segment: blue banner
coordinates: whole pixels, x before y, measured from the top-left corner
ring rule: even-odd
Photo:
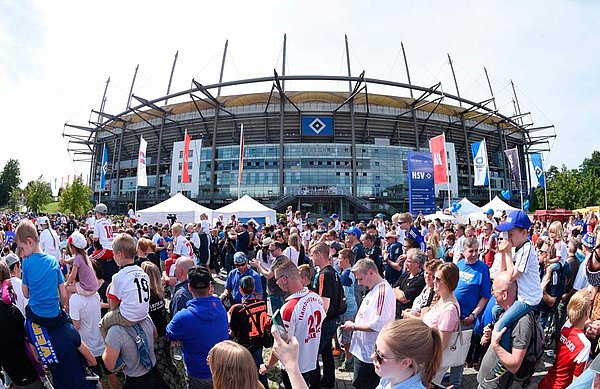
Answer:
[[[333,117],[323,116],[315,117],[317,116],[303,116],[301,119],[302,135],[315,136],[334,136],[334,128]]]
[[[108,160],[108,155],[106,146],[104,143],[103,149],[103,153],[101,169],[100,188],[101,191],[105,189],[106,187],[106,176]]]
[[[436,209],[435,202],[435,191],[433,171],[433,164],[430,152],[408,152],[408,171],[409,193],[409,212],[416,216],[420,211],[425,215],[435,213]]]
[[[544,189],[546,184],[545,181],[545,173],[544,171],[542,157],[540,153],[534,153],[530,155],[532,164],[533,166],[535,175],[537,179],[539,185]]]

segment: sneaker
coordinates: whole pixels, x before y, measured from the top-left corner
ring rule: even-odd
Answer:
[[[339,369],[340,371],[345,372],[353,372],[354,368],[353,363],[353,359],[349,359],[351,360],[346,360],[344,361]]]
[[[335,357],[337,357],[341,356],[342,352],[341,348],[334,348],[332,353],[333,353],[334,358]]]

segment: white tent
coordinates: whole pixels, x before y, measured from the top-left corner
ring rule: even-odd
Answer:
[[[427,215],[425,217],[426,220],[433,221],[437,218],[438,218],[443,222],[448,221],[448,220],[453,222],[457,220],[454,216],[450,215],[448,215],[440,211],[437,211],[437,212],[433,214]]]
[[[137,211],[139,222],[144,223],[153,224],[157,222],[164,223],[168,222],[167,215],[171,214],[175,214],[178,222],[185,223],[196,223],[200,221],[199,217],[202,213],[206,213],[208,217],[208,220],[212,220],[213,211],[189,199],[181,193],[178,193],[170,198],[160,203],[146,209]]]
[[[474,204],[469,200],[465,197],[460,201],[457,203],[461,205],[461,206],[457,213],[461,215],[466,215],[471,214],[475,212],[484,212],[484,210]]]
[[[506,211],[507,213],[511,211],[518,210],[518,208],[515,208],[506,203],[497,196],[495,196],[494,199],[482,207],[483,211],[490,209],[494,210],[494,216],[496,217],[500,217],[502,213],[502,211]]]
[[[268,225],[276,223],[276,214],[275,210],[269,208],[245,194],[243,197],[225,206],[213,211],[214,219],[223,214],[223,219],[226,221],[230,219],[231,215],[235,215],[239,222],[246,222],[253,219],[258,225],[265,223]]]

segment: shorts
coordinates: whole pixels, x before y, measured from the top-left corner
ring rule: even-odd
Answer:
[[[343,330],[339,326],[337,330],[339,342],[343,345],[350,344],[352,336],[352,330]],[[346,313],[340,316],[339,321],[340,319],[340,324],[344,324],[347,321],[354,321],[356,316],[357,312],[352,312],[354,313]]]
[[[105,339],[107,334],[110,327],[117,325],[128,327],[134,326],[137,322],[132,322],[126,319],[121,315],[119,307],[115,308],[117,309],[107,312],[102,318],[100,322],[100,332],[103,339]]]
[[[76,293],[83,296],[90,296],[95,294],[99,288],[99,287],[92,291],[90,290],[86,290],[81,286],[80,282],[76,282],[75,287],[76,285]]]
[[[110,249],[103,249],[99,250],[95,250],[90,257],[96,260],[112,260],[113,258],[113,251]]]

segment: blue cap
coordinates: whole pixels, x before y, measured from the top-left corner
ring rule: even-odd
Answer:
[[[420,244],[424,243],[424,239],[419,230],[413,226],[411,226],[408,232],[407,237],[411,238],[416,241],[415,242]]]
[[[493,215],[495,213],[493,209],[489,208],[491,209],[489,209],[484,213],[487,214],[491,214]]]
[[[353,234],[357,236],[357,238],[360,238],[362,234],[359,228],[355,226],[353,226],[344,231],[345,234]]]
[[[582,244],[588,248],[592,249],[594,248],[596,243],[596,239],[594,235],[589,233],[587,233],[583,236],[582,240]]]
[[[335,213],[330,216],[331,219],[339,217],[337,216],[339,215]]]
[[[234,260],[234,264],[242,264],[246,262],[247,261],[247,257],[245,253],[241,252],[236,252],[234,255],[233,262]]]
[[[384,218],[384,215],[382,213],[378,213],[376,216],[376,218]]]
[[[529,218],[525,212],[521,210],[517,210],[509,213],[504,223],[498,225],[496,229],[503,232],[511,230],[515,228],[520,228],[528,230],[531,226],[531,222]]]

